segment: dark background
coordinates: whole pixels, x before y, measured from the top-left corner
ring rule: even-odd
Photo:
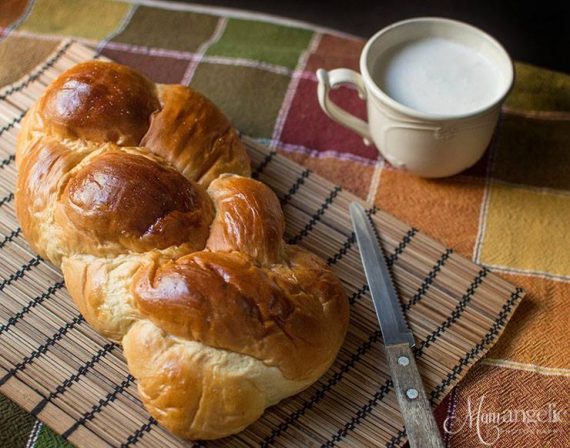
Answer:
[[[305,0],[224,0],[202,1],[191,0],[191,2],[261,12],[305,21],[368,38],[376,31],[395,21],[418,16],[440,16],[468,22],[491,34],[501,42],[514,59],[570,73],[570,0],[562,1],[527,0],[513,1],[497,1],[474,0],[469,1],[445,0],[348,0],[342,2]]]

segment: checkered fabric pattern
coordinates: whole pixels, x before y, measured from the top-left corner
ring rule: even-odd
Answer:
[[[356,70],[363,41],[345,36],[256,18],[236,17],[185,5],[147,0],[142,4],[105,0],[9,0],[0,3],[0,86],[13,82],[43,60],[63,38],[73,37],[116,61],[135,67],[158,83],[186,83],[206,94],[224,110],[238,129],[441,241],[527,290],[527,296],[496,346],[438,408],[438,420],[447,422],[446,445],[454,447],[477,447],[492,441],[493,446],[570,447],[570,344],[566,344],[569,325],[570,269],[570,77],[523,64],[516,64],[516,83],[503,111],[496,137],[484,157],[476,166],[457,176],[441,180],[420,179],[391,167],[372,146],[365,146],[359,137],[331,121],[320,110],[316,96],[316,68],[350,67]],[[0,398],[0,447],[58,447],[68,445],[59,436],[4,398]],[[475,418],[479,404],[482,412],[507,413],[514,410],[530,411],[554,408],[560,419],[514,418],[477,430]],[[353,90],[342,87],[331,94],[338,104],[364,119],[366,109]]]

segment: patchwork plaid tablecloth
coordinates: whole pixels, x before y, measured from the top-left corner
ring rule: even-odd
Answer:
[[[424,180],[394,169],[353,133],[335,124],[320,111],[316,96],[316,68],[357,67],[363,41],[345,35],[246,14],[187,5],[145,0],[138,4],[119,1],[87,0],[7,0],[0,2],[0,86],[13,82],[40,63],[64,38],[73,37],[116,61],[135,67],[157,82],[190,84],[210,97],[225,111],[240,130],[422,230],[475,261],[500,273],[508,280],[525,288],[528,294],[499,342],[440,406],[437,413],[440,423],[446,422],[446,446],[570,447],[570,346],[567,342],[570,320],[570,77],[523,64],[516,64],[516,84],[504,108],[497,135],[481,162],[461,175],[442,180]],[[27,446],[50,447],[67,445],[61,438],[5,398],[0,397],[0,446],[9,448]],[[334,101],[363,118],[365,106],[348,87],[333,92]]]

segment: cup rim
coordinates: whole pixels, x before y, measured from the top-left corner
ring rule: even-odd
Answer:
[[[367,88],[370,88],[377,97],[397,111],[415,118],[427,120],[443,120],[469,118],[484,114],[503,102],[505,98],[512,89],[514,82],[514,65],[511,57],[505,49],[494,37],[482,30],[472,25],[457,20],[440,17],[417,17],[396,22],[376,32],[366,43],[360,57],[360,69]],[[404,105],[398,102],[392,98],[386,93],[373,81],[368,69],[367,62],[369,50],[373,44],[383,35],[395,28],[412,23],[417,23],[420,22],[428,22],[454,24],[471,30],[490,42],[495,46],[508,62],[509,69],[508,80],[502,94],[497,97],[493,102],[467,113],[457,114],[439,114],[423,112]]]

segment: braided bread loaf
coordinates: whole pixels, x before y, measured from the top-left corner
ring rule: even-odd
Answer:
[[[267,407],[309,386],[327,370],[338,352],[347,328],[348,304],[339,281],[318,257],[283,242],[284,220],[279,200],[267,186],[249,177],[249,159],[237,135],[225,117],[208,99],[189,88],[176,85],[156,85],[132,69],[117,64],[93,61],[77,65],[57,78],[25,116],[17,143],[18,182],[16,196],[16,213],[27,240],[39,254],[61,268],[69,291],[86,320],[102,334],[123,344],[125,356],[146,408],[164,427],[185,438],[213,439],[241,431],[259,417]]]

